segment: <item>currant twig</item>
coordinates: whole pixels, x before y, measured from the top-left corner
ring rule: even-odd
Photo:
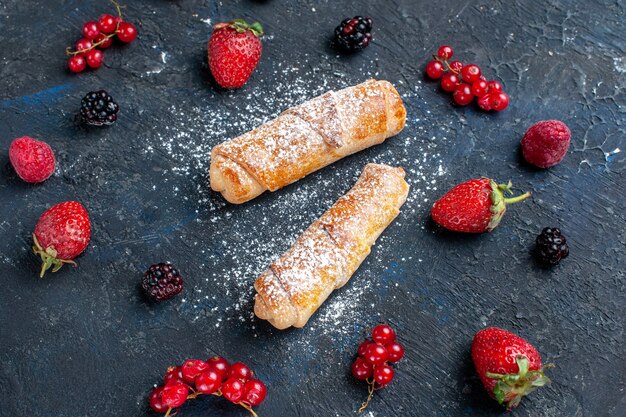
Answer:
[[[363,412],[368,406],[372,399],[375,391],[375,384],[374,380],[368,380],[370,379],[367,380],[368,384],[368,397],[366,401],[364,401],[358,411],[359,414]]]
[[[246,404],[242,402],[240,402],[239,405],[243,407],[245,409],[250,413],[252,417],[259,417],[254,411],[251,407]]]

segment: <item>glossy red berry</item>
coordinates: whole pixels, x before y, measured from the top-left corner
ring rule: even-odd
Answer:
[[[102,65],[104,56],[102,51],[101,51],[97,49],[92,49],[86,53],[86,61],[88,66],[92,68],[98,68]]]
[[[473,96],[470,85],[465,83],[460,83],[456,88],[453,94],[453,98],[454,102],[458,105],[463,106],[470,104],[473,100]]]
[[[480,108],[485,111],[489,111],[492,110],[491,103],[491,94],[487,94],[483,96],[479,98],[478,97],[477,103]]]
[[[243,399],[244,393],[244,383],[236,378],[229,378],[222,384],[221,389],[222,394],[224,398],[233,403],[239,403]]]
[[[244,393],[242,401],[250,406],[256,406],[261,404],[265,400],[267,392],[265,384],[261,381],[257,379],[251,379],[245,383],[243,389]]]
[[[107,34],[112,33],[116,29],[117,25],[117,21],[113,15],[107,14],[103,14],[98,18],[97,24],[98,30],[102,33]]]
[[[170,384],[164,386],[161,393],[161,399],[163,404],[169,408],[176,408],[182,406],[186,402],[189,391],[189,387],[183,383],[178,382]]]
[[[222,380],[220,375],[213,369],[209,369],[202,372],[196,376],[195,381],[195,386],[196,390],[206,394],[211,394],[215,392],[220,388]]]
[[[75,48],[78,52],[82,51],[86,51],[92,48],[92,41],[90,40],[85,38],[81,38],[76,44]]]
[[[236,362],[231,365],[228,375],[229,378],[237,378],[245,382],[252,377],[252,372],[248,366],[241,362]]]
[[[450,72],[445,74],[444,74],[442,78],[441,79],[441,88],[445,91],[449,92],[453,92],[456,88],[460,81],[459,77],[455,74]]]
[[[384,345],[388,344],[396,340],[396,332],[387,324],[376,325],[372,331],[372,337],[373,341]]]
[[[426,68],[426,72],[429,78],[434,79],[438,79],[445,73],[444,68],[440,61],[431,61],[427,64]]]
[[[137,31],[136,27],[132,24],[127,22],[121,22],[118,28],[117,35],[120,40],[125,43],[129,43],[135,40],[137,36]]]
[[[443,45],[441,46],[440,46],[437,53],[438,57],[444,60],[446,60],[450,59],[453,55],[453,51],[451,47],[447,45]]]
[[[487,82],[487,91],[488,93],[501,92],[502,90],[502,86],[500,82],[493,80],[491,80]]]
[[[198,375],[209,368],[209,365],[205,362],[201,360],[190,359],[184,362],[182,366],[182,372],[183,380],[188,383],[193,383]]]
[[[89,40],[93,40],[100,32],[98,28],[97,23],[92,21],[90,21],[85,23],[82,29],[83,36],[87,39]]]
[[[456,60],[449,63],[449,66],[452,71],[458,74],[461,70],[463,67],[463,63],[460,61]]]
[[[391,343],[386,345],[386,347],[388,354],[388,361],[393,363],[397,362],[402,359],[405,353],[404,347],[403,347],[399,342],[395,341]]]
[[[364,357],[365,355],[367,346],[368,346],[373,342],[369,340],[364,340],[359,346],[357,351],[357,355],[360,357]]]
[[[476,97],[480,98],[487,94],[487,82],[479,79],[479,80],[473,83],[471,89],[472,94]]]
[[[393,380],[394,376],[394,371],[392,367],[388,365],[377,366],[374,370],[374,380],[379,387],[383,387],[389,384]]]
[[[366,347],[365,354],[363,359],[372,365],[377,366],[384,363],[387,359],[388,355],[387,351],[384,346],[376,343],[373,343]]]
[[[68,62],[68,68],[69,68],[71,72],[78,73],[82,72],[86,68],[87,64],[85,57],[81,54],[77,54],[79,55],[75,55],[71,56]]]
[[[490,94],[490,104],[493,110],[497,111],[501,111],[503,110],[508,106],[509,102],[509,98],[507,94],[503,92],[500,92],[496,93]]]
[[[477,65],[473,64],[469,64],[464,66],[461,70],[461,75],[464,81],[471,84],[480,79],[481,74],[481,70]]]
[[[215,356],[207,360],[208,366],[209,364],[209,369],[215,370],[220,376],[221,380],[223,380],[227,378],[230,367],[230,365],[227,360],[219,356]]]
[[[359,357],[352,363],[351,370],[352,374],[356,379],[361,380],[365,380],[371,377],[374,369],[373,366],[364,359]]]
[[[104,49],[109,48],[112,44],[112,38],[108,37],[105,35],[101,33],[94,39],[94,43],[99,45],[96,46],[100,49]]]
[[[184,380],[183,381],[182,367],[178,366],[176,367],[172,367],[168,368],[166,375],[164,376],[164,380],[165,384],[176,382],[183,382]]]
[[[163,390],[163,387],[158,387],[153,389],[149,396],[149,405],[155,412],[160,413],[164,413],[169,409],[163,402],[161,398],[161,394]]]

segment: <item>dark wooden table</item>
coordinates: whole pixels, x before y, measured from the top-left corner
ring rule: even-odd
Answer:
[[[471,337],[488,324],[507,328],[529,339],[555,367],[550,373],[554,383],[525,399],[515,416],[624,416],[625,217],[626,13],[621,1],[464,1],[370,0],[358,2],[273,0],[265,1],[133,0],[124,11],[140,28],[137,42],[105,51],[106,67],[79,75],[67,73],[64,49],[77,40],[83,23],[113,9],[104,1],[52,0],[4,0],[0,5],[0,165],[0,387],[0,415],[41,417],[148,416],[147,394],[169,365],[216,354],[247,362],[269,386],[268,400],[257,410],[261,416],[352,416],[366,396],[366,386],[351,379],[348,368],[361,338],[378,321],[393,323],[408,350],[391,387],[377,394],[366,416],[496,416],[503,412],[481,389],[469,356]],[[248,130],[293,105],[325,91],[359,83],[370,77],[391,80],[403,96],[409,113],[406,130],[384,144],[345,159],[293,185],[240,206],[228,205],[207,187],[210,147]],[[277,331],[252,316],[253,282],[259,272],[291,245],[295,237],[352,185],[364,165],[371,160],[403,166],[413,190],[403,211],[347,286],[333,294],[303,330]],[[481,175],[514,182],[518,191],[533,190],[533,199],[512,207],[499,228],[492,233],[476,236],[453,235],[434,226],[428,216],[430,204],[455,183]],[[75,199],[85,203],[93,221],[93,238],[77,269],[70,268],[38,280],[38,262],[30,250],[32,229],[41,213],[54,203]],[[215,87],[207,68],[205,46],[213,23],[238,17],[261,20],[266,30],[262,61],[246,87],[227,93]],[[451,43],[461,61],[478,63],[489,78],[501,79],[512,99],[509,109],[489,115],[473,107],[457,108],[422,73],[427,60],[441,43]],[[565,120],[574,135],[566,160],[550,170],[534,170],[520,160],[518,144],[526,128],[540,119]],[[48,141],[56,151],[59,166],[54,176],[42,185],[25,185],[9,168],[7,152],[11,139],[27,134]],[[157,306],[145,301],[137,285],[149,264],[169,259],[185,274],[185,294]],[[330,36],[341,18],[357,14],[373,16],[375,43],[362,53],[342,57],[329,47]],[[122,107],[119,122],[107,129],[82,129],[72,121],[84,93],[101,88],[108,90]],[[551,272],[536,266],[530,253],[535,237],[544,226],[560,226],[570,242],[571,256]],[[186,406],[180,416],[243,416],[244,411],[221,400],[202,400]]]

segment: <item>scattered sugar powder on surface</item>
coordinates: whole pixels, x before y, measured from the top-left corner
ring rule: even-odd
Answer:
[[[161,192],[166,191],[193,204],[198,217],[195,221],[205,224],[210,236],[194,236],[189,246],[199,252],[197,258],[204,259],[197,274],[195,288],[188,290],[180,312],[192,320],[208,319],[217,327],[231,321],[247,323],[256,332],[252,309],[254,296],[253,283],[262,271],[287,250],[306,228],[337,200],[337,195],[324,192],[339,183],[349,190],[364,168],[359,164],[352,166],[348,172],[336,170],[332,165],[324,169],[330,172],[318,181],[301,183],[259,205],[242,205],[233,210],[209,189],[207,180],[211,149],[217,144],[242,134],[278,116],[282,111],[329,91],[353,85],[378,75],[364,69],[359,80],[340,73],[320,74],[313,63],[290,69],[278,64],[272,89],[259,94],[250,93],[235,100],[224,100],[219,106],[203,107],[184,103],[171,105],[169,126],[158,132],[145,150],[146,154],[165,155],[176,163],[163,173],[163,182],[155,185]],[[416,117],[412,112],[420,114],[419,108],[427,108],[418,94],[420,83],[408,88],[403,81],[390,80],[401,93],[408,109],[407,126],[392,146],[386,146],[369,161],[404,167],[411,192],[396,223],[401,223],[403,218],[425,210],[437,189],[437,179],[447,172],[438,149],[444,147],[449,131],[447,126],[433,127],[427,114]],[[352,279],[326,301],[312,317],[307,325],[312,334],[329,334],[348,337],[354,332],[354,326],[373,306],[363,304],[363,298],[380,285],[380,281],[362,274]],[[376,261],[385,264],[389,261],[379,258],[375,249],[370,256]],[[203,239],[212,239],[211,249],[206,249]],[[180,186],[181,182],[191,184],[192,192]],[[256,218],[256,222],[236,221],[240,218]],[[383,233],[377,244],[384,245],[387,241]]]

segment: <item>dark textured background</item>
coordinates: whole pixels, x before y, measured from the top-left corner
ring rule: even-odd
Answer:
[[[148,416],[146,396],[168,366],[190,357],[204,358],[217,353],[247,362],[269,386],[268,400],[257,410],[261,416],[352,416],[366,395],[366,387],[348,376],[349,364],[364,333],[379,320],[394,324],[408,349],[392,387],[376,394],[367,416],[495,416],[504,412],[480,389],[468,352],[473,333],[488,324],[504,327],[527,337],[555,367],[550,373],[554,383],[525,399],[514,415],[539,417],[624,416],[625,219],[626,7],[622,1],[463,1],[371,0],[358,2],[269,0],[263,1],[133,0],[126,10],[127,19],[139,25],[138,41],[106,52],[106,67],[76,76],[65,71],[64,48],[78,39],[82,23],[112,9],[105,1],[51,0],[1,0],[0,5],[0,278],[0,415],[41,417]],[[239,207],[229,206],[207,189],[206,176],[210,146],[239,134],[288,107],[323,91],[361,82],[371,75],[392,81],[404,97],[410,115],[405,131],[385,144],[346,159],[287,188]],[[253,279],[351,185],[365,163],[372,160],[404,165],[413,189],[410,201],[348,285],[331,297],[305,329],[280,332],[251,317]],[[428,208],[447,188],[463,180],[482,175],[513,180],[520,190],[534,190],[533,199],[511,208],[500,227],[491,234],[464,237],[437,229],[428,219]],[[51,205],[70,198],[83,201],[93,219],[93,238],[77,269],[68,268],[39,281],[30,235],[40,214]],[[211,23],[238,17],[261,20],[267,32],[262,61],[249,83],[237,92],[224,92],[215,87],[206,67],[204,50]],[[478,62],[488,76],[501,79],[511,97],[511,106],[500,114],[487,114],[472,107],[457,109],[422,73],[428,58],[442,42],[452,44],[460,60]],[[564,163],[542,172],[521,162],[517,145],[527,126],[548,117],[566,121],[574,137]],[[21,182],[7,165],[10,140],[24,134],[48,140],[59,158],[56,175],[35,187]],[[159,260],[171,260],[185,273],[185,295],[157,306],[147,303],[136,287],[144,270]],[[334,26],[346,15],[371,14],[375,23],[375,43],[364,52],[350,57],[337,56],[327,45]],[[109,128],[84,130],[72,124],[82,95],[104,86],[123,107],[119,123]],[[571,256],[551,272],[536,267],[530,254],[536,234],[547,225],[561,227],[570,242]],[[181,416],[242,416],[244,411],[221,400],[206,399],[184,407]]]

